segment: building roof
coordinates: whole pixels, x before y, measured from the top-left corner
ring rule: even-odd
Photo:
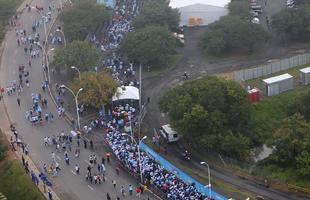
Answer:
[[[198,4],[203,4],[208,5],[221,7],[225,7],[232,0],[170,0],[170,6],[173,8],[179,8],[191,5]]]
[[[276,76],[266,79],[263,80],[263,82],[265,82],[267,84],[271,84],[283,81],[283,80],[287,80],[292,78],[294,77],[287,73],[285,74],[281,74],[283,75]]]
[[[301,69],[300,68],[300,72],[306,73],[310,73],[310,67],[305,68]]]
[[[180,25],[181,26],[188,26],[189,24],[190,19],[194,18],[195,19],[201,19],[203,22],[199,25],[207,25],[217,20],[222,16],[224,16],[228,14],[228,10],[226,8],[222,7],[204,4],[194,4],[187,6],[178,8],[181,14]]]

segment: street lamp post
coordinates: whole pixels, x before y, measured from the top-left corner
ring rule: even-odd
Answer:
[[[209,190],[209,198],[212,199],[211,190],[211,185],[210,172],[210,168],[208,164],[209,163],[204,162],[200,162],[201,165],[203,165],[207,166],[208,172],[208,176],[209,182],[208,186]]]
[[[142,170],[141,155],[140,146],[143,140],[147,139],[147,136],[145,136],[139,140],[139,143],[137,143],[137,141],[130,135],[126,133],[122,133],[123,136],[127,136],[131,138],[131,139],[138,147],[138,158],[139,164],[140,178],[140,182],[143,183],[143,174]]]
[[[48,81],[50,82],[50,75],[49,62],[49,58],[48,57],[50,52],[54,51],[56,49],[52,48],[50,49],[46,52],[44,47],[42,48],[45,59],[47,70]]]
[[[77,67],[73,66],[71,66],[71,69],[73,69],[77,71],[78,73],[79,79],[81,82],[81,75],[80,71]]]
[[[83,88],[80,88],[76,94],[68,87],[64,85],[59,86],[62,88],[66,88],[67,89],[71,92],[75,99],[76,109],[77,118],[78,128],[80,131],[80,119],[79,115],[78,102],[78,96],[81,91],[83,91]]]

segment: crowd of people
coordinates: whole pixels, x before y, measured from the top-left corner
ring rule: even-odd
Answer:
[[[176,200],[180,199],[197,200],[202,200],[207,198],[195,188],[195,185],[186,183],[180,179],[174,174],[166,170],[158,163],[146,153],[142,151],[140,160],[141,164],[141,170],[143,175],[143,179],[144,183],[148,184],[152,184],[157,187],[160,191],[164,193],[168,199]],[[137,144],[133,143],[126,133],[124,127],[130,123],[128,116],[133,116],[134,114],[128,109],[127,111],[124,106],[114,107],[112,114],[113,118],[108,121],[106,131],[106,139],[109,145],[112,149],[114,154],[125,167],[133,174],[137,176],[140,174],[139,157],[138,152],[138,148]],[[119,123],[120,120],[123,123]]]

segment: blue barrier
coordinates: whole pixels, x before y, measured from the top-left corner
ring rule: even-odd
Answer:
[[[209,189],[202,184],[191,177],[173,165],[168,161],[158,154],[152,149],[144,143],[142,142],[140,146],[141,149],[147,153],[155,160],[163,166],[166,170],[171,172],[175,174],[181,179],[185,182],[190,184],[193,183],[194,183],[196,188],[201,192],[207,196],[208,196],[209,192]],[[212,198],[213,198],[216,200],[228,200],[227,198],[213,191],[211,191]]]

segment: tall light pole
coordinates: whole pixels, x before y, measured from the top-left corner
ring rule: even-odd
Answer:
[[[81,82],[81,75],[80,71],[77,67],[73,66],[71,66],[71,69],[73,69],[77,71],[78,73],[79,79]]]
[[[141,155],[140,146],[143,140],[147,139],[147,136],[145,136],[139,140],[139,143],[137,143],[137,141],[130,135],[126,133],[122,133],[123,136],[127,136],[130,137],[133,142],[137,145],[138,149],[138,160],[139,164],[140,178],[140,182],[143,183],[143,175],[142,168]]]
[[[201,165],[203,165],[207,166],[208,172],[208,176],[209,182],[208,186],[209,190],[209,198],[212,199],[211,190],[211,185],[210,172],[210,168],[208,164],[209,163],[204,162],[200,162]]]
[[[65,88],[71,92],[75,99],[76,109],[77,118],[78,128],[80,131],[80,119],[79,115],[78,102],[78,96],[81,91],[83,91],[83,88],[80,88],[76,94],[68,87],[64,85],[59,86],[62,88]]]
[[[50,82],[50,73],[49,62],[49,58],[48,57],[50,52],[54,51],[56,49],[53,48],[49,49],[46,53],[46,51],[44,47],[42,48],[45,59],[47,70],[48,81]]]

